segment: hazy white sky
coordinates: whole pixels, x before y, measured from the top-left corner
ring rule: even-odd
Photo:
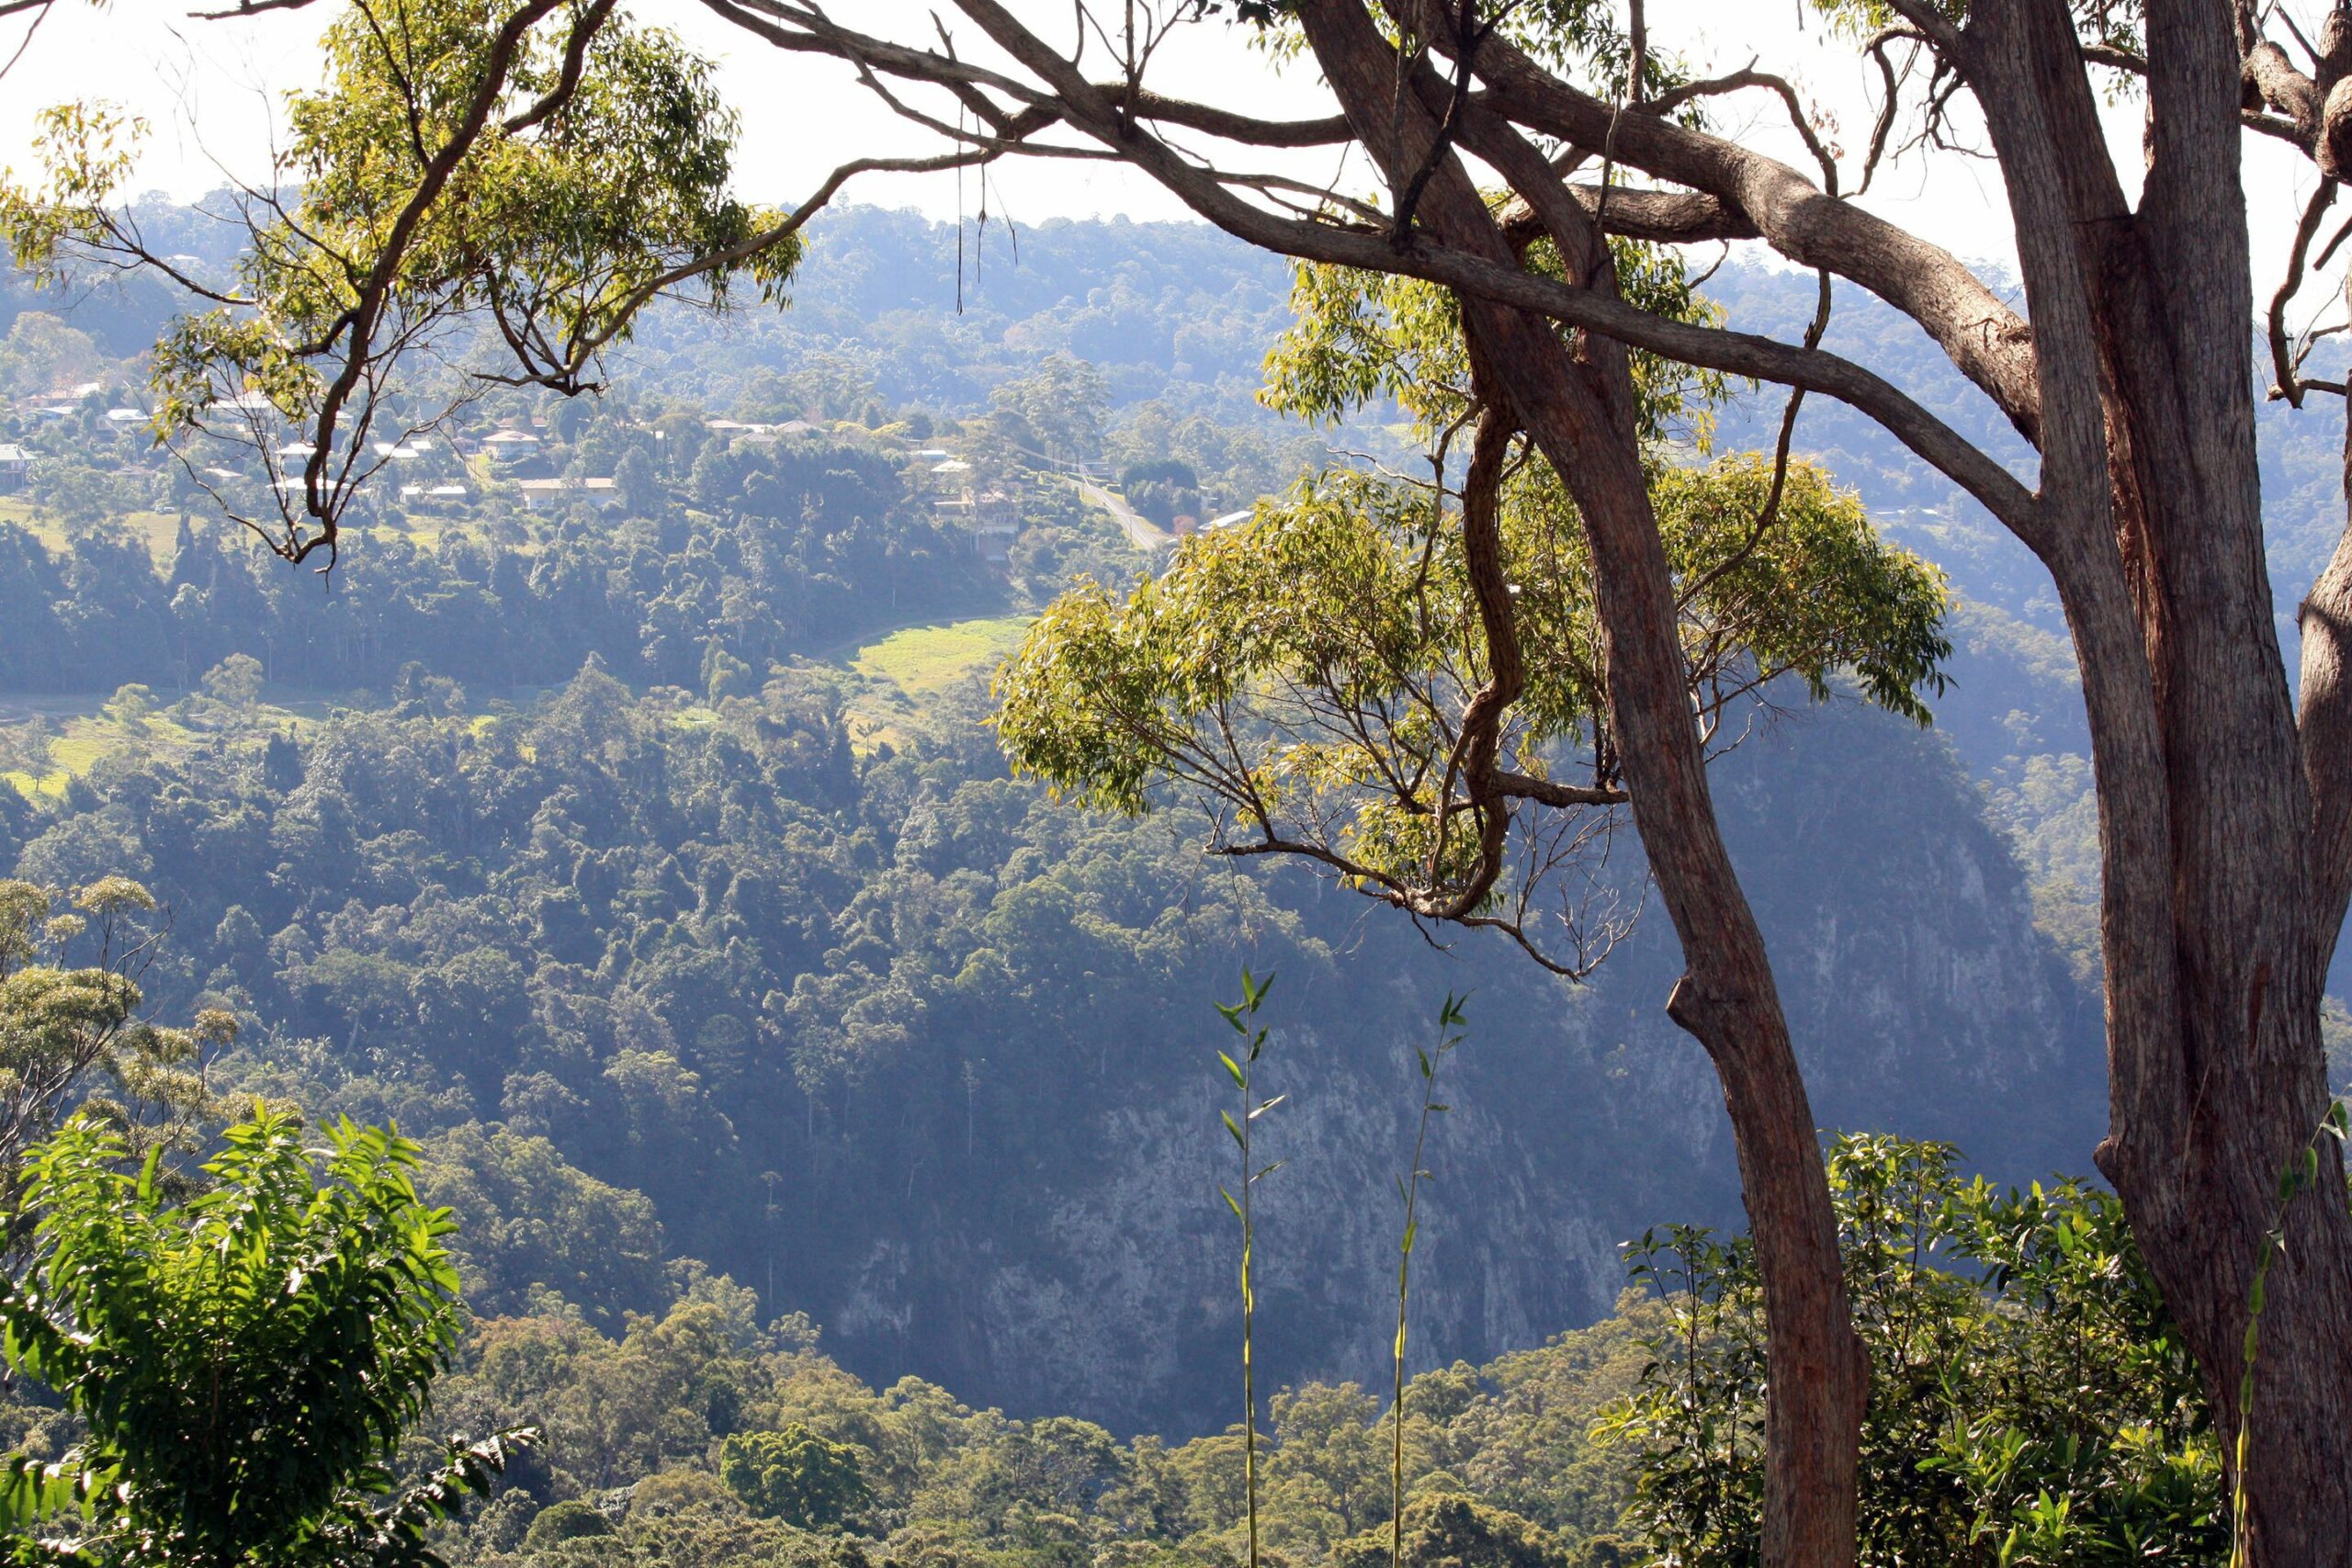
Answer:
[[[252,180],[266,171],[273,107],[287,89],[317,83],[316,39],[325,8],[232,21],[189,20],[187,0],[115,0],[107,10],[70,3],[51,13],[15,71],[0,82],[0,162],[25,166],[35,110],[63,98],[107,98],[143,114],[155,127],[138,185],[187,197],[220,185],[222,169]],[[635,0],[639,17],[675,28],[721,64],[725,85],[745,120],[739,171],[745,194],[770,200],[790,199],[843,158],[869,151],[929,151],[924,133],[898,120],[834,63],[785,55],[717,20],[692,0]],[[1700,70],[1732,70],[1756,60],[1793,78],[1826,117],[1832,139],[1858,161],[1871,118],[1865,68],[1849,43],[1801,25],[1798,0],[1650,0],[1651,38],[1678,48]],[[1867,205],[1970,259],[2000,265],[2014,254],[1996,174],[1988,164],[1946,154],[1896,167],[1865,198]],[[1123,213],[1137,219],[1184,217],[1178,204],[1140,175],[1111,164],[1007,162],[991,173],[990,209],[1023,221]],[[1277,72],[1219,25],[1188,28],[1155,78],[1161,88],[1272,114],[1316,114],[1327,107],[1307,69]],[[2258,208],[2276,219],[2257,225],[2257,281],[2266,290],[2310,177],[2304,161],[2263,144],[2249,149],[2249,175]],[[847,197],[954,216],[958,199],[955,175],[875,177],[853,186]],[[844,0],[840,12],[876,33],[929,39],[933,6],[922,0]],[[1777,107],[1758,95],[1736,130],[1781,153],[1797,150]],[[1068,0],[1032,0],[1021,5],[1057,38],[1070,26]],[[2127,107],[2116,114],[2110,134],[2128,155],[2137,146],[2137,111]],[[1334,157],[1300,154],[1296,173],[1328,179]],[[0,53],[13,48],[22,23],[0,23]],[[985,49],[965,28],[957,43],[976,56]],[[962,200],[968,212],[978,198],[968,175]],[[1351,183],[1367,188],[1370,177],[1359,164]]]

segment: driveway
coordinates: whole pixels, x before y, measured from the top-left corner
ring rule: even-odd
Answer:
[[[1077,482],[1084,499],[1112,513],[1136,548],[1148,553],[1172,545],[1173,537],[1139,513],[1121,497],[1091,480],[1079,479]]]

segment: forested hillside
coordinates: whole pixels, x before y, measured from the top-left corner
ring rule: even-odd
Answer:
[[[165,469],[138,479],[141,434],[96,399],[38,429],[31,532],[9,528],[0,683],[36,703],[11,734],[20,789],[0,796],[0,861],[56,886],[118,871],[152,884],[175,918],[157,992],[170,1009],[224,1003],[252,1022],[224,1079],[322,1107],[398,1119],[430,1147],[436,1191],[464,1214],[477,1311],[544,1310],[559,1297],[607,1330],[671,1299],[665,1258],[696,1257],[758,1292],[761,1314],[807,1312],[847,1366],[876,1380],[913,1371],[987,1404],[1180,1434],[1223,1424],[1228,1339],[1209,1030],[1243,963],[1278,976],[1285,1179],[1268,1199],[1262,1359],[1276,1381],[1374,1371],[1388,1222],[1379,1200],[1410,1109],[1409,1054],[1447,991],[1470,993],[1473,1025],[1428,1227],[1429,1353],[1480,1360],[1605,1313],[1623,1281],[1615,1245],[1662,1216],[1734,1220],[1730,1148],[1703,1058],[1656,1008],[1677,965],[1666,927],[1645,922],[1587,987],[1548,979],[1499,941],[1425,939],[1296,869],[1270,874],[1204,860],[1197,818],[1080,818],[1007,778],[986,732],[983,670],[967,658],[914,672],[854,654],[897,626],[1021,614],[1080,570],[1116,581],[1143,564],[1068,485],[1012,478],[1023,523],[1002,570],[986,570],[907,450],[947,441],[982,465],[1091,423],[1107,450],[1177,456],[1240,499],[1321,441],[1247,404],[1257,355],[1283,313],[1281,270],[1185,227],[1052,225],[987,258],[957,317],[951,237],[904,217],[855,209],[830,220],[789,315],[738,323],[665,315],[636,341],[625,390],[600,403],[492,406],[474,424],[536,431],[541,472],[619,475],[616,506],[534,513],[456,452],[415,463],[480,489],[464,503],[379,499],[331,584],[286,570],[220,526]],[[1720,763],[1719,785],[1829,1124],[1951,1138],[2008,1176],[2082,1167],[2098,1118],[2096,1002],[2026,919],[2028,881],[1949,742],[1883,714],[1800,705]],[[2000,729],[1977,685],[2030,712],[2050,671],[1963,611],[1969,652],[1940,706],[1967,747]],[[1737,310],[1779,300],[1784,280],[1740,273],[1724,291]],[[750,442],[709,423],[802,418],[804,434]],[[1034,368],[1059,353],[1105,362],[1094,389]],[[1610,874],[1637,897],[1639,866],[1624,854]]]
[[[1589,1428],[1637,1385],[1663,1307],[1627,1288],[1626,1241],[1669,1221],[1736,1227],[1737,1177],[1714,1076],[1658,1006],[1681,965],[1664,920],[1645,919],[1586,984],[1547,976],[1499,937],[1423,931],[1305,871],[1207,859],[1199,814],[1089,816],[1009,775],[989,729],[988,671],[1039,606],[1079,573],[1124,585],[1156,563],[1061,471],[1074,456],[1201,513],[1248,505],[1334,448],[1395,446],[1376,419],[1334,436],[1254,406],[1260,355],[1288,316],[1281,268],[1190,227],[1059,223],[989,239],[959,277],[950,231],[854,208],[825,220],[787,314],[735,321],[658,311],[629,345],[610,395],[566,404],[498,393],[428,444],[390,455],[330,580],[288,570],[219,520],[204,479],[154,457],[132,362],[160,302],[103,290],[77,303],[0,290],[0,362],[19,399],[0,436],[32,457],[0,521],[0,872],[59,889],[127,874],[170,913],[145,988],[159,1014],[232,1011],[242,1033],[208,1069],[213,1089],[398,1124],[424,1145],[423,1189],[462,1222],[453,1244],[478,1325],[447,1398],[457,1412],[522,1409],[555,1435],[465,1544],[475,1560],[603,1562],[615,1551],[684,1564],[815,1550],[719,1472],[731,1436],[812,1430],[863,1455],[865,1520],[907,1561],[1098,1562],[1104,1545],[1231,1540],[1237,1305],[1216,1006],[1270,973],[1271,1180],[1260,1197],[1256,1362],[1274,1406],[1282,1551],[1319,1556],[1386,1516],[1379,1400],[1394,1326],[1395,1201],[1442,1000],[1467,994],[1414,1263],[1415,1485],[1432,1497],[1469,1492],[1608,1556],[1640,1431],[1605,1452]],[[1826,1128],[1949,1141],[2004,1181],[2085,1168],[2103,1119],[2085,745],[2058,625],[2014,547],[1829,404],[1813,402],[1798,437],[1861,492],[1880,527],[1951,574],[1954,650],[1933,727],[1792,690],[1714,766],[1717,795]],[[1711,285],[1737,324],[1781,326],[1810,307],[1811,280],[1734,266]],[[2311,472],[2331,433],[2274,421],[2281,472]],[[1770,399],[1727,408],[1718,443],[1754,445],[1779,413]],[[1968,405],[1922,342],[1916,382],[1940,408]],[[2309,571],[2310,525],[2284,518],[2280,579]],[[1622,845],[1604,875],[1630,907],[1643,890],[1638,852]],[[1520,1528],[1432,1510],[1430,1532]],[[1892,330],[1855,307],[1837,333]]]
[[[528,713],[472,716],[440,681],[401,682],[388,707],[301,725],[201,697],[146,722],[180,743],[127,743],[49,805],[18,810],[17,874],[62,886],[117,870],[149,882],[175,911],[166,1005],[226,1002],[258,1025],[228,1073],[274,1094],[398,1118],[467,1175],[446,1194],[489,1228],[528,1227],[561,1168],[504,1168],[537,1136],[594,1178],[648,1196],[664,1239],[616,1253],[582,1230],[579,1255],[497,1258],[479,1308],[518,1309],[549,1285],[604,1324],[659,1304],[658,1249],[701,1257],[826,1325],[840,1353],[870,1376],[911,1370],[1016,1410],[1068,1409],[1123,1427],[1193,1428],[1222,1412],[1220,1279],[1210,1013],[1244,962],[1281,976],[1288,1180],[1270,1200],[1265,1358],[1279,1377],[1369,1370],[1387,1225],[1379,1197],[1409,1109],[1408,1053],[1448,989],[1475,995],[1430,1233],[1429,1334],[1443,1355],[1482,1358],[1605,1310],[1620,1284],[1613,1245],[1662,1212],[1730,1221],[1730,1155],[1700,1056],[1655,1011],[1673,955],[1648,930],[1587,988],[1543,978],[1499,943],[1437,950],[1306,875],[1238,875],[1199,856],[1194,823],[1080,819],[1001,776],[969,694],[939,702],[889,759],[852,751],[839,686],[812,672],[708,705],[674,691],[640,697],[593,670]],[[2025,925],[2021,880],[1939,742],[1859,713],[1798,720],[1725,763],[1739,850],[1788,949],[1788,992],[1834,1124],[1955,1138],[1996,1168],[2023,1175],[2062,1162],[2096,1124],[2089,1005]]]

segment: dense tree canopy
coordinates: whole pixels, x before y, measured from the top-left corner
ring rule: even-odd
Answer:
[[[1590,564],[1546,513],[1567,505],[1555,480],[1532,468],[1511,479],[1501,512],[1502,561],[1521,643],[1555,651],[1528,664],[1523,691],[1487,739],[1504,775],[1498,799],[1480,799],[1464,762],[1481,742],[1468,705],[1494,669],[1453,516],[1414,488],[1345,471],[1323,475],[1237,526],[1186,543],[1169,570],[1122,597],[1095,584],[1076,589],[1045,613],[999,681],[999,732],[1015,766],[1091,805],[1140,813],[1170,779],[1211,805],[1222,853],[1288,852],[1328,862],[1363,890],[1420,916],[1500,926],[1562,969],[1588,969],[1624,930],[1624,911],[1593,905],[1582,863],[1600,861],[1625,793],[1603,697],[1601,637],[1589,604]],[[1926,718],[1916,687],[1937,680],[1943,595],[1934,570],[1880,543],[1860,508],[1809,467],[1775,479],[1769,460],[1737,457],[1659,475],[1660,513],[1679,576],[1692,588],[1687,609],[1692,705],[1728,746],[1758,720],[1753,699],[1779,677],[1794,674],[1823,698],[1844,671],[1885,707]],[[1532,819],[1505,867],[1478,819],[1518,805]],[[1775,488],[1781,522],[1760,547],[1752,523]]]

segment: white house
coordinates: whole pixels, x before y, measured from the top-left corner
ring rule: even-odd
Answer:
[[[495,464],[511,464],[537,456],[541,446],[540,437],[529,432],[503,427],[482,439],[481,446]]]
[[[543,511],[562,503],[573,496],[584,496],[601,508],[618,507],[622,502],[615,479],[609,477],[594,477],[583,479],[522,479],[517,485],[527,511]]]

